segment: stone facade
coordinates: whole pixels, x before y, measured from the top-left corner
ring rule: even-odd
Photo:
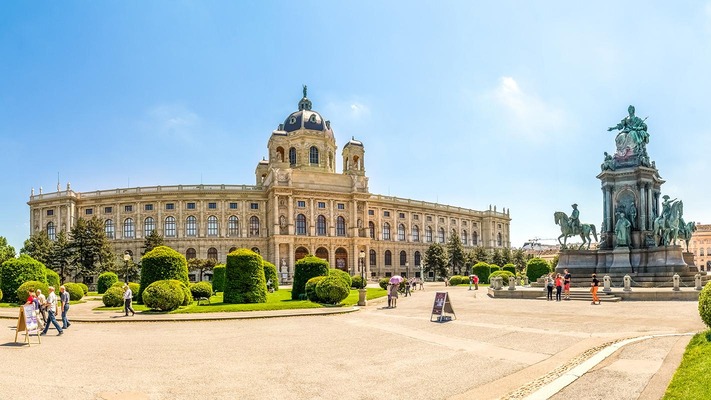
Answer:
[[[711,270],[711,224],[697,224],[697,230],[693,234],[689,244],[689,252],[695,256],[695,263],[701,271],[707,271]]]
[[[342,149],[343,172],[337,174],[335,164],[337,146],[330,122],[311,109],[311,102],[305,95],[299,103],[299,108],[272,132],[268,142],[269,159],[260,161],[255,169],[256,185],[190,185],[135,187],[77,193],[70,188],[49,193],[32,194],[29,201],[31,234],[44,229],[53,239],[59,231],[70,229],[78,218],[100,217],[105,223],[106,232],[118,255],[127,251],[134,255],[140,255],[145,236],[154,229],[165,238],[165,243],[190,258],[213,258],[224,263],[227,254],[237,248],[251,248],[276,265],[284,282],[292,279],[294,262],[308,254],[314,254],[329,261],[332,266],[356,274],[363,272],[370,277],[395,275],[420,276],[421,261],[429,245],[434,242],[445,242],[452,231],[458,232],[465,247],[510,247],[510,218],[508,210],[497,211],[495,206],[483,211],[369,193],[365,165],[365,149],[361,141],[351,140]]]

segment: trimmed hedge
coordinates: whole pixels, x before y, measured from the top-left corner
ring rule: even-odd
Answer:
[[[386,290],[389,283],[390,278],[386,278],[388,277],[384,278],[381,278],[379,281],[379,286],[384,290]]]
[[[142,299],[144,304],[151,309],[162,311],[171,311],[176,309],[184,303],[185,299],[184,284],[178,280],[160,280],[151,283],[142,293]]]
[[[515,277],[515,275],[509,271],[501,270],[493,272],[492,273],[489,277],[489,281],[490,280],[495,277],[501,277],[503,280],[503,285],[507,287],[509,284],[509,277]]]
[[[142,292],[155,281],[166,280],[178,280],[187,285],[189,284],[188,275],[187,260],[183,255],[172,249],[166,246],[159,246],[144,255],[141,259],[141,278],[138,299],[142,300]]]
[[[279,291],[279,280],[276,267],[275,265],[265,260],[264,259],[263,264],[265,279],[267,281],[271,280],[274,291]]]
[[[63,286],[65,286],[65,290],[69,293],[70,299],[70,301],[74,301],[81,300],[81,299],[84,295],[84,293],[83,289],[79,284],[75,283],[67,283]]]
[[[321,302],[329,304],[337,304],[346,298],[347,298],[350,293],[350,285],[346,285],[346,282],[337,274],[330,275],[322,279],[316,286],[316,295]],[[350,282],[350,276],[346,274],[348,277]]]
[[[505,264],[501,269],[501,270],[510,272],[515,275],[516,273],[516,268],[514,264],[508,263],[509,264]]]
[[[701,292],[699,296],[698,308],[700,316],[703,322],[711,329],[711,282],[708,282],[704,287]]]
[[[29,290],[35,290],[40,289],[44,293],[49,293],[48,287],[45,283],[37,281],[29,281],[24,283],[16,290],[15,294],[17,297],[17,304],[24,304],[29,295]]]
[[[484,284],[489,284],[489,276],[490,272],[496,271],[497,269],[492,268],[492,266],[487,263],[483,262],[479,262],[472,267],[472,274],[479,276],[479,283]]]
[[[449,281],[450,285],[454,286],[462,284],[469,284],[469,280],[468,276],[455,275],[451,277],[450,277]]]
[[[0,301],[1,301],[3,297],[3,293],[1,289],[0,291]]]
[[[82,289],[83,290],[83,294],[86,295],[88,294],[89,289],[87,285],[83,283],[77,283]],[[48,283],[49,285],[49,282]]]
[[[119,281],[117,274],[113,272],[105,272],[100,274],[97,281],[97,290],[98,294],[102,294],[106,292],[106,291],[115,284],[120,282]]]
[[[531,282],[536,282],[537,279],[544,275],[546,275],[551,272],[550,264],[546,260],[536,257],[528,260],[525,273],[528,277]]]
[[[59,276],[58,273],[48,268],[45,269],[46,282],[48,286],[52,286],[58,289],[61,284],[61,281]]]
[[[360,276],[351,276],[351,288],[358,289],[362,289],[366,287],[367,285],[367,281]]]
[[[203,297],[208,299],[212,296],[213,286],[208,282],[200,282],[193,284],[191,284],[190,289],[193,298],[199,298]]]
[[[193,300],[194,300],[192,294],[191,289],[190,291],[189,285],[183,284],[181,281],[181,288],[183,292],[184,297],[181,306],[187,306],[191,304],[192,304]]]
[[[267,291],[263,265],[263,260],[260,255],[250,250],[242,248],[235,251],[227,255],[226,275],[226,279],[224,291],[224,303],[265,303]]]
[[[329,273],[329,266],[328,262],[312,255],[308,255],[295,263],[295,270],[294,279],[292,287],[292,300],[298,300],[301,294],[305,293],[305,285],[308,280],[316,276],[327,276]]]
[[[215,292],[224,292],[225,283],[225,279],[226,265],[224,264],[219,264],[214,267],[213,272],[213,276],[212,285]]]
[[[137,301],[137,294],[140,288],[140,284],[133,282],[129,282],[128,285],[132,292],[132,299]],[[112,285],[112,287],[119,287],[123,291],[124,282],[117,282]]]
[[[347,273],[341,270],[337,269],[329,269],[328,274],[330,276],[335,276],[342,280],[346,286],[346,287],[350,288],[352,284],[352,280],[350,275]]]
[[[305,286],[305,294],[308,300],[315,302],[321,302],[316,292],[316,287],[322,280],[326,278],[326,276],[319,276],[309,279]]]
[[[27,296],[20,299],[16,298],[18,288],[24,283],[30,281],[35,281],[40,282],[46,285],[46,270],[44,265],[38,261],[23,253],[19,258],[12,258],[4,262],[0,268],[0,290],[4,292],[6,302],[24,302]]]
[[[123,289],[119,286],[113,286],[106,290],[102,297],[103,304],[107,307],[118,307],[124,305],[123,294]]]

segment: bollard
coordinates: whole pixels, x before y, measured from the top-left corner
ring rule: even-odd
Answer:
[[[680,283],[680,277],[676,272],[673,277],[673,291],[679,291],[680,289],[679,285]]]
[[[494,290],[498,290],[502,289],[503,285],[503,281],[501,277],[495,277],[493,280]]]
[[[508,290],[517,290],[515,289],[516,283],[516,278],[514,277],[509,277],[509,285]]]
[[[603,292],[611,292],[611,279],[609,275],[605,275],[603,278],[604,288],[603,287]]]
[[[623,291],[631,291],[631,278],[629,275],[625,275],[623,279],[624,283],[624,287]]]
[[[525,275],[524,278],[524,285],[529,287],[530,283],[529,279],[527,275]]]
[[[695,276],[695,290],[702,290],[701,277],[701,275],[697,273]]]

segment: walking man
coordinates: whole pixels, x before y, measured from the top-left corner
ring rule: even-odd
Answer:
[[[564,269],[564,300],[570,300],[570,291],[571,279],[572,277],[568,269]]]
[[[60,334],[57,335],[62,335],[63,331],[60,327],[56,319],[57,296],[54,292],[55,290],[53,286],[49,286],[49,294],[47,298],[46,305],[47,303],[48,322],[45,326],[43,331],[42,331],[41,335],[46,335],[51,322]]]
[[[128,316],[128,312],[130,311],[133,317],[135,315],[135,311],[132,307],[132,291],[128,285],[124,284],[123,288],[124,292],[123,295],[125,316]]]
[[[62,303],[62,329],[67,329],[71,325],[67,318],[67,314],[69,310],[70,302],[70,298],[69,294],[64,285],[60,286],[60,299]]]

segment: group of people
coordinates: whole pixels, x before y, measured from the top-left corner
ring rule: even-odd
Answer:
[[[570,293],[571,275],[566,268],[563,275],[559,273],[554,276],[551,272],[546,278],[547,298],[548,302],[553,300],[553,290],[555,287],[555,300],[558,301],[566,300],[570,300]]]
[[[60,288],[60,294],[59,299],[55,293],[55,289],[52,285],[48,287],[49,293],[46,297],[42,294],[41,289],[34,290],[30,290],[26,303],[34,305],[34,311],[38,321],[38,324],[42,330],[41,335],[46,335],[51,323],[58,332],[58,335],[62,335],[64,330],[68,328],[71,324],[68,319],[67,315],[70,307],[70,295],[63,284]],[[61,312],[62,326],[60,327],[57,321],[56,316],[58,309],[58,302],[61,302]]]
[[[420,290],[424,290],[424,284],[422,279],[414,278],[409,281],[405,281],[401,283],[389,283],[386,288],[388,295],[388,308],[396,308],[400,290],[401,286],[403,287],[403,291],[404,297],[411,296],[412,291],[416,290],[418,283]]]

